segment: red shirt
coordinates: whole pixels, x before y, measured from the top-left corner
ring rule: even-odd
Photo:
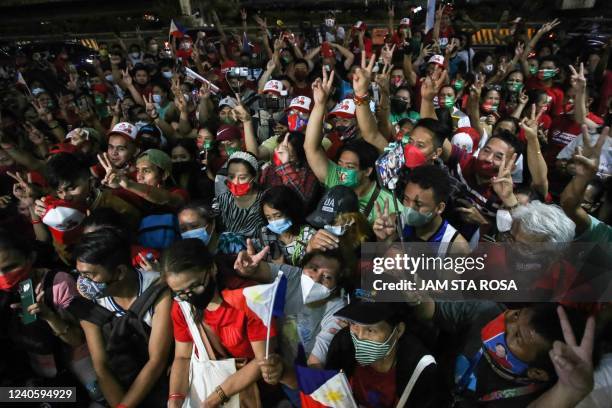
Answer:
[[[357,365],[354,373],[350,380],[350,384],[356,401],[359,406],[374,407],[393,407],[397,405],[398,401],[396,393],[396,368],[394,367],[386,373],[382,373],[377,371],[370,366],[363,366]]]
[[[225,290],[220,293],[224,302],[214,311],[205,311],[203,320],[217,335],[225,349],[235,358],[246,358],[251,359],[255,357],[250,342],[265,341],[267,331],[266,327],[256,314],[246,307],[241,289],[237,290]],[[192,338],[186,321],[176,300],[172,306],[171,314],[173,322],[175,340],[181,342],[191,342]],[[276,328],[274,324],[271,329],[271,337],[276,336]]]
[[[535,76],[529,77],[526,82],[526,89],[540,89],[545,91],[552,98],[551,102],[549,111],[548,111],[551,116],[557,116],[562,114],[563,110],[564,92],[559,88],[555,86],[548,87],[539,79]]]

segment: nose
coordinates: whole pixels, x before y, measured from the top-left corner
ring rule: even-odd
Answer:
[[[356,337],[361,340],[362,338],[363,340],[363,334],[364,330],[362,327],[355,325],[351,325],[350,330],[355,336]]]

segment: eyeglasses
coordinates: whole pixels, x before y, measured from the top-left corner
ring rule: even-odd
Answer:
[[[188,287],[188,288],[177,291],[172,291],[173,298],[176,300],[181,300],[185,301],[191,298],[195,293],[193,291],[201,287],[205,287],[209,284],[210,280],[210,276],[206,281],[206,285],[204,282],[204,278],[200,283],[195,283]]]

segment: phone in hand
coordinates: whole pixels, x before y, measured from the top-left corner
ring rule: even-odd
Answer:
[[[32,304],[36,303],[35,298],[34,287],[33,283],[31,279],[27,279],[19,283],[19,290],[22,312],[22,320],[23,324],[31,324],[37,320],[37,316],[29,313],[28,309]]]

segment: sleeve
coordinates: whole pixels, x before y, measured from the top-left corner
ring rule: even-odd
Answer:
[[[489,310],[494,311],[496,308],[500,313],[503,309],[494,302],[472,301],[464,302],[436,302],[433,321],[442,328],[451,332],[458,332],[474,321],[477,316]]]
[[[171,312],[171,316],[173,325],[174,339],[179,342],[192,342],[192,338],[186,321],[180,308],[177,302],[173,301]]]
[[[331,309],[326,311],[326,315],[323,319],[320,325],[320,330],[316,337],[314,346],[311,352],[324,366],[330,344],[336,333],[340,331],[343,327],[338,324],[338,319],[333,315],[336,311],[344,307],[345,303],[340,301]]]
[[[600,243],[607,244],[612,242],[612,227],[598,219],[590,215],[589,214],[590,223],[589,228],[580,236],[576,238],[577,241],[588,242]]]
[[[338,173],[337,175],[337,170],[339,166],[337,164],[330,160],[328,160],[328,168],[324,184],[327,188],[331,188],[339,184]]]
[[[52,289],[53,293],[53,300],[54,306],[58,309],[66,309],[70,304],[74,298],[80,296],[78,292],[74,278],[66,272],[58,272],[54,277]]]

